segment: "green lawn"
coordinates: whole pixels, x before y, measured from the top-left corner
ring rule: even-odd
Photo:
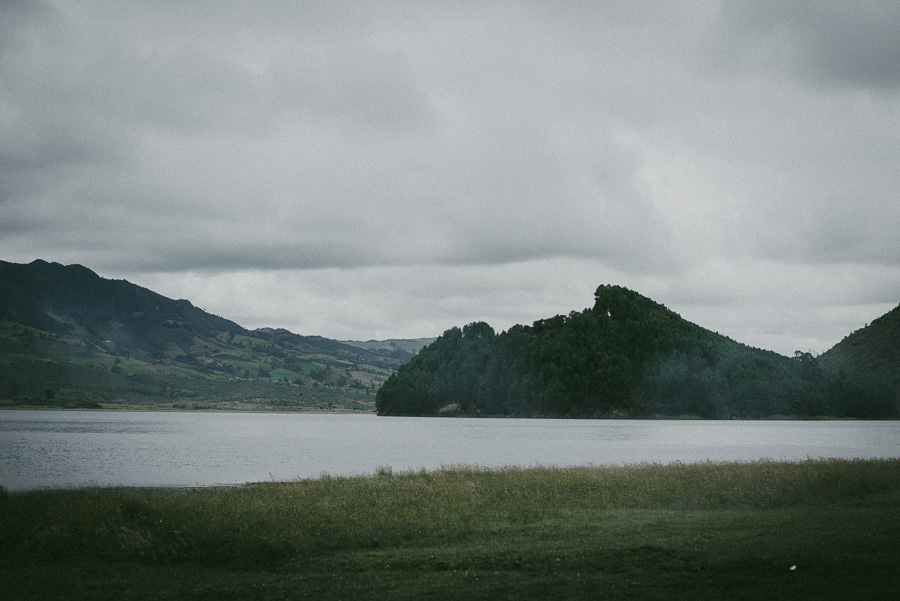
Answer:
[[[449,468],[430,472],[392,474],[386,469],[368,477],[316,479],[219,489],[169,491],[109,488],[0,495],[0,599],[18,599],[792,599],[895,599],[900,579],[900,460],[830,461],[771,462],[625,467],[498,469]]]

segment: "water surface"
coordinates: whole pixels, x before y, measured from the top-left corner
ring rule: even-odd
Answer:
[[[97,484],[163,487],[206,486],[335,475],[370,474],[381,467],[404,470],[463,464],[485,466],[570,465],[689,462],[729,460],[900,457],[900,421],[708,421],[496,419],[378,417],[373,415],[62,411],[0,411],[0,485],[8,490]]]

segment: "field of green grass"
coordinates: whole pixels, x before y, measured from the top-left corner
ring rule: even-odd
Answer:
[[[182,490],[106,488],[0,494],[0,599],[692,599],[895,599],[900,586],[900,459],[652,465],[616,467],[485,469],[456,466],[429,472],[392,473],[384,468],[371,476],[260,483],[233,488]]]

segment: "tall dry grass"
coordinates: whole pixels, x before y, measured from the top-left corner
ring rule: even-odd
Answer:
[[[898,506],[900,502],[900,459],[876,460],[812,460],[795,463],[764,461],[748,463],[648,464],[619,467],[509,467],[497,469],[453,466],[433,471],[395,473],[381,468],[373,476],[317,478],[287,482],[269,482],[222,489],[166,490],[108,488],[0,494],[0,562],[8,566],[50,561],[77,562],[135,561],[152,564],[188,563],[249,568],[352,550],[446,545],[522,532],[523,526],[545,523],[581,524],[604,519],[605,513],[626,510],[756,510],[850,506]]]

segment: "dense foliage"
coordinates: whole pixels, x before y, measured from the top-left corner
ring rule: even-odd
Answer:
[[[506,415],[567,417],[689,415],[711,418],[756,417],[775,415],[882,417],[896,414],[895,392],[846,376],[826,376],[812,355],[798,352],[794,358],[746,346],[690,323],[661,305],[626,288],[606,285],[598,287],[593,308],[535,322],[532,326],[516,326],[498,335],[487,323],[475,323],[449,330],[386,381],[375,400],[378,412],[385,415],[431,415],[450,412],[471,415]]]
[[[874,385],[896,389],[900,388],[900,305],[884,315],[876,319],[865,327],[850,334],[832,348],[818,357],[819,362],[825,372],[832,375],[862,377]]]

